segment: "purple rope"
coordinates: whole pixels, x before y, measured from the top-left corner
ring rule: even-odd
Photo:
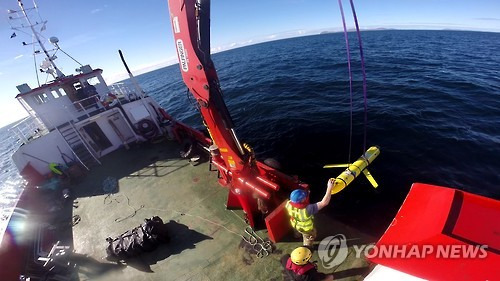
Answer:
[[[358,38],[360,51],[361,63],[363,78],[363,85],[364,107],[364,133],[363,154],[366,150],[367,126],[367,93],[366,74],[365,67],[363,50],[361,37],[358,22],[354,5],[353,0],[350,0],[350,3],[355,23]]]
[[[349,81],[350,103],[350,124],[349,143],[349,147],[348,162],[346,163],[351,163],[351,155],[352,141],[353,119],[353,102],[352,81],[351,60],[349,43],[347,30],[345,18],[342,4],[342,0],[338,0],[340,11],[341,13],[344,32],[346,46],[349,77]]]

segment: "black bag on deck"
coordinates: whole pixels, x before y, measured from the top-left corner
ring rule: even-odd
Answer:
[[[139,226],[131,230],[129,230],[115,238],[109,237],[105,240],[109,243],[106,250],[108,258],[113,259],[124,259],[136,256],[145,251],[151,251],[158,247],[159,244],[163,243],[167,243],[169,239],[165,225],[160,217],[155,216],[150,219],[145,219],[145,222]]]

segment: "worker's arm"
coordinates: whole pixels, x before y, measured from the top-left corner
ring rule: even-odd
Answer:
[[[320,210],[329,204],[331,197],[331,191],[333,187],[334,180],[330,179],[331,180],[328,180],[326,193],[321,201],[317,203],[318,211]]]

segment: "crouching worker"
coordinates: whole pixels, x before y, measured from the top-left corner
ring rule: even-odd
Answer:
[[[286,208],[290,216],[291,224],[295,232],[303,235],[303,246],[312,247],[316,236],[316,230],[313,221],[313,216],[320,210],[329,204],[331,196],[331,190],[333,186],[333,180],[328,180],[327,189],[323,199],[319,202],[312,204],[309,203],[309,192],[302,189],[297,189],[292,192],[290,196],[290,200],[286,203]]]
[[[310,260],[312,256],[312,251],[305,247],[298,247],[289,255],[282,256],[281,263],[285,270],[285,281],[328,281],[333,280],[333,275],[328,275],[318,272],[315,264],[311,263]]]

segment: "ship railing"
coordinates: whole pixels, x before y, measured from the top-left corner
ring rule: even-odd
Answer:
[[[15,124],[7,130],[15,134],[20,141],[25,144],[34,139],[41,137],[49,132],[43,123],[36,117],[28,116]]]
[[[90,96],[86,98],[73,102],[74,105],[79,112],[82,112],[88,117],[95,115],[95,112],[101,112],[105,109],[100,100],[99,94],[95,94],[97,95]]]
[[[128,84],[123,82],[119,82],[108,86],[110,90],[111,94],[115,95],[118,99],[120,102],[125,103],[136,100],[140,98],[141,98],[141,93],[137,93],[137,92],[134,87]]]
[[[34,113],[18,122],[9,129],[22,143],[26,144],[32,140],[42,136],[48,133],[62,122],[58,118],[54,117],[54,110],[62,110],[69,118],[65,121],[73,120],[76,122],[83,120],[85,118],[90,118],[112,107],[105,106],[105,102],[101,101],[99,93],[91,96],[72,102],[74,109],[69,108],[71,105],[62,105],[56,108],[52,108],[51,112],[46,114],[40,112]],[[110,93],[117,97],[116,102],[121,105],[140,99],[142,97],[136,94],[136,92],[133,87],[124,83],[118,83],[110,86],[109,85]]]

